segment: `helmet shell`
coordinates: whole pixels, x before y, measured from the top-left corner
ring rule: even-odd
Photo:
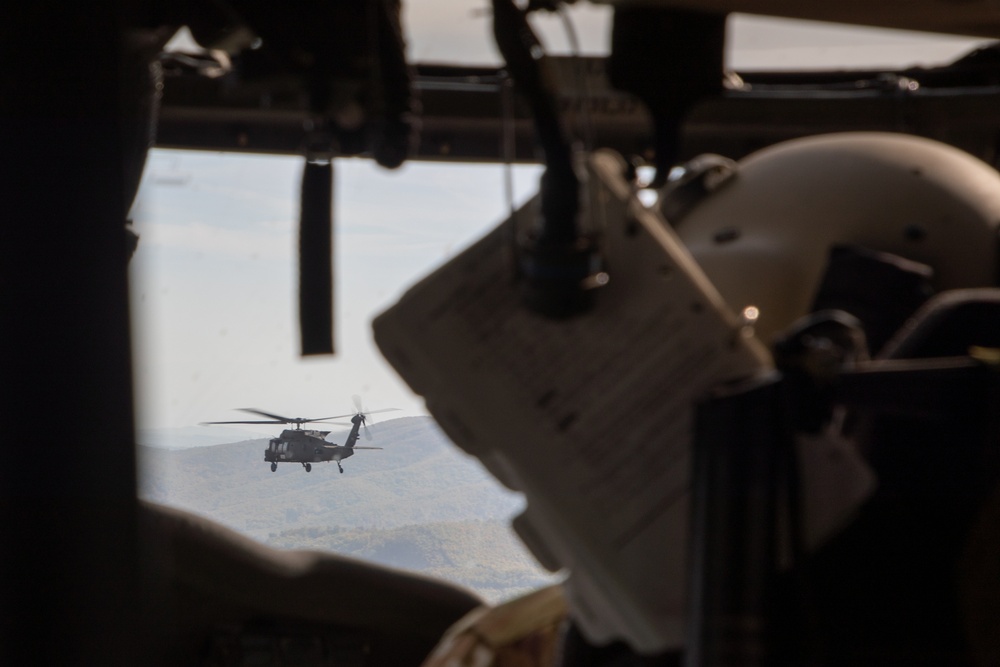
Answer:
[[[938,290],[995,285],[997,276],[997,228],[1000,223],[1000,174],[986,163],[947,144],[908,135],[885,133],[839,133],[792,140],[758,151],[739,162],[736,174],[691,207],[675,225],[678,234],[725,299],[736,311],[752,305],[758,307],[757,334],[766,341],[808,312],[824,272],[830,248],[843,243],[886,252],[929,265],[934,271],[933,285]]]

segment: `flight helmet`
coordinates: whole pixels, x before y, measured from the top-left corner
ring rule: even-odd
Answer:
[[[849,247],[891,258],[906,269],[925,270],[927,281],[934,291],[996,285],[998,272],[997,241],[1000,222],[1000,174],[984,162],[956,148],[932,140],[901,134],[866,132],[822,135],[783,142],[752,154],[737,163],[701,160],[706,176],[699,181],[698,196],[691,197],[691,186],[667,188],[661,197],[661,209],[702,268],[731,307],[738,312],[750,306],[757,308],[756,333],[767,342],[813,308],[834,249]],[[881,279],[861,280],[858,289],[880,295],[886,305],[895,299]]]

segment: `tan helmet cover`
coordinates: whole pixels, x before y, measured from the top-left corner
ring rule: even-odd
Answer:
[[[738,312],[751,305],[758,308],[757,334],[766,342],[808,311],[826,266],[829,249],[836,244],[851,244],[894,254],[930,265],[935,273],[934,283],[937,290],[997,284],[997,227],[1000,222],[1000,173],[961,150],[932,140],[891,133],[841,133],[792,140],[759,151],[741,160],[736,175],[699,201],[675,225],[679,235],[730,306]]]

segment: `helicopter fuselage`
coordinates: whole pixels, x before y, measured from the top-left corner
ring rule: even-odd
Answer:
[[[279,437],[271,439],[267,448],[264,452],[264,461],[273,463],[284,462],[297,462],[301,463],[312,462],[339,461],[352,456],[354,452],[352,447],[342,446],[327,442],[324,438],[328,431],[317,431],[297,429],[286,429]]]
[[[340,461],[353,455],[360,428],[364,423],[364,417],[359,413],[352,417],[352,428],[343,446],[325,441],[325,437],[330,432],[297,428],[284,430],[279,437],[271,439],[264,453],[265,461],[271,463],[271,471],[275,472],[278,462],[301,463],[308,473],[311,469],[311,463],[318,462],[336,461],[339,471],[343,472]]]

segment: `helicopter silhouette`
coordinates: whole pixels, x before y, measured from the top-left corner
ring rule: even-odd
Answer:
[[[283,430],[279,436],[271,439],[264,453],[264,460],[270,463],[271,472],[275,472],[279,463],[300,463],[308,473],[312,470],[312,463],[335,461],[341,474],[344,472],[341,461],[353,455],[356,449],[382,449],[381,447],[355,446],[363,426],[366,440],[372,440],[367,422],[372,414],[397,410],[397,408],[388,408],[365,412],[360,397],[353,396],[356,413],[318,418],[291,418],[252,408],[243,408],[239,410],[269,418],[265,420],[250,420],[203,422],[202,425],[241,424],[294,424],[294,428]],[[331,431],[303,429],[302,424],[323,423],[345,425],[349,423],[327,421],[350,416],[351,430],[343,446],[328,442],[324,439]]]

